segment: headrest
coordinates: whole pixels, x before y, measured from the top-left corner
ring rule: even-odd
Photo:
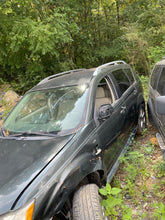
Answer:
[[[105,96],[105,92],[103,88],[102,87],[98,87],[96,93],[96,98],[104,98]]]

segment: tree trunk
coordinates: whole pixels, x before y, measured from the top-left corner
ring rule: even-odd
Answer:
[[[119,9],[119,0],[116,0],[116,8],[117,14],[117,18],[118,26],[120,24],[120,20]]]

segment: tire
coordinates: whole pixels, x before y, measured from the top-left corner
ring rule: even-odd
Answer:
[[[137,133],[138,135],[142,135],[144,130],[145,129],[147,125],[146,118],[146,114],[144,105],[141,105],[139,109],[138,122],[138,126]]]
[[[148,116],[148,120],[150,124],[153,124],[153,121],[150,109],[147,105]]]
[[[75,193],[73,199],[73,220],[99,220],[104,219],[103,214],[103,210],[100,203],[100,197],[98,191],[99,187],[95,184],[88,184],[79,188]]]
[[[99,187],[101,187],[101,183],[100,176],[98,172],[94,172],[96,173],[91,173],[88,177],[89,183],[94,183]]]

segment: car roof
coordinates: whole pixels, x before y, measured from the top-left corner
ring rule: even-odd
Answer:
[[[71,86],[76,85],[85,84],[89,84],[92,78],[97,76],[100,72],[107,68],[111,68],[119,66],[124,64],[125,65],[129,65],[124,62],[124,61],[120,60],[122,61],[115,61],[108,63],[102,65],[96,68],[88,69],[80,69],[72,70],[64,72],[57,74],[55,74],[44,79],[40,82],[34,87],[30,90],[29,91],[29,92],[34,91],[48,89],[59,87]]]
[[[163,57],[161,61],[159,61],[154,65],[165,65],[165,57]]]
[[[89,84],[89,83],[92,78],[93,74],[95,70],[96,69],[82,69],[78,70],[69,72],[64,75],[59,75],[55,76],[51,79],[42,81],[30,90],[31,91],[47,89],[51,88],[60,87],[76,85],[83,84]]]

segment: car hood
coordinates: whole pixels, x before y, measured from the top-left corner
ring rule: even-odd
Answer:
[[[12,206],[20,194],[36,176],[57,154],[67,143],[74,135],[67,135],[63,136],[54,138],[50,138],[39,140],[38,139],[34,140],[26,140],[12,139],[4,138],[0,139],[0,215],[10,210]]]

